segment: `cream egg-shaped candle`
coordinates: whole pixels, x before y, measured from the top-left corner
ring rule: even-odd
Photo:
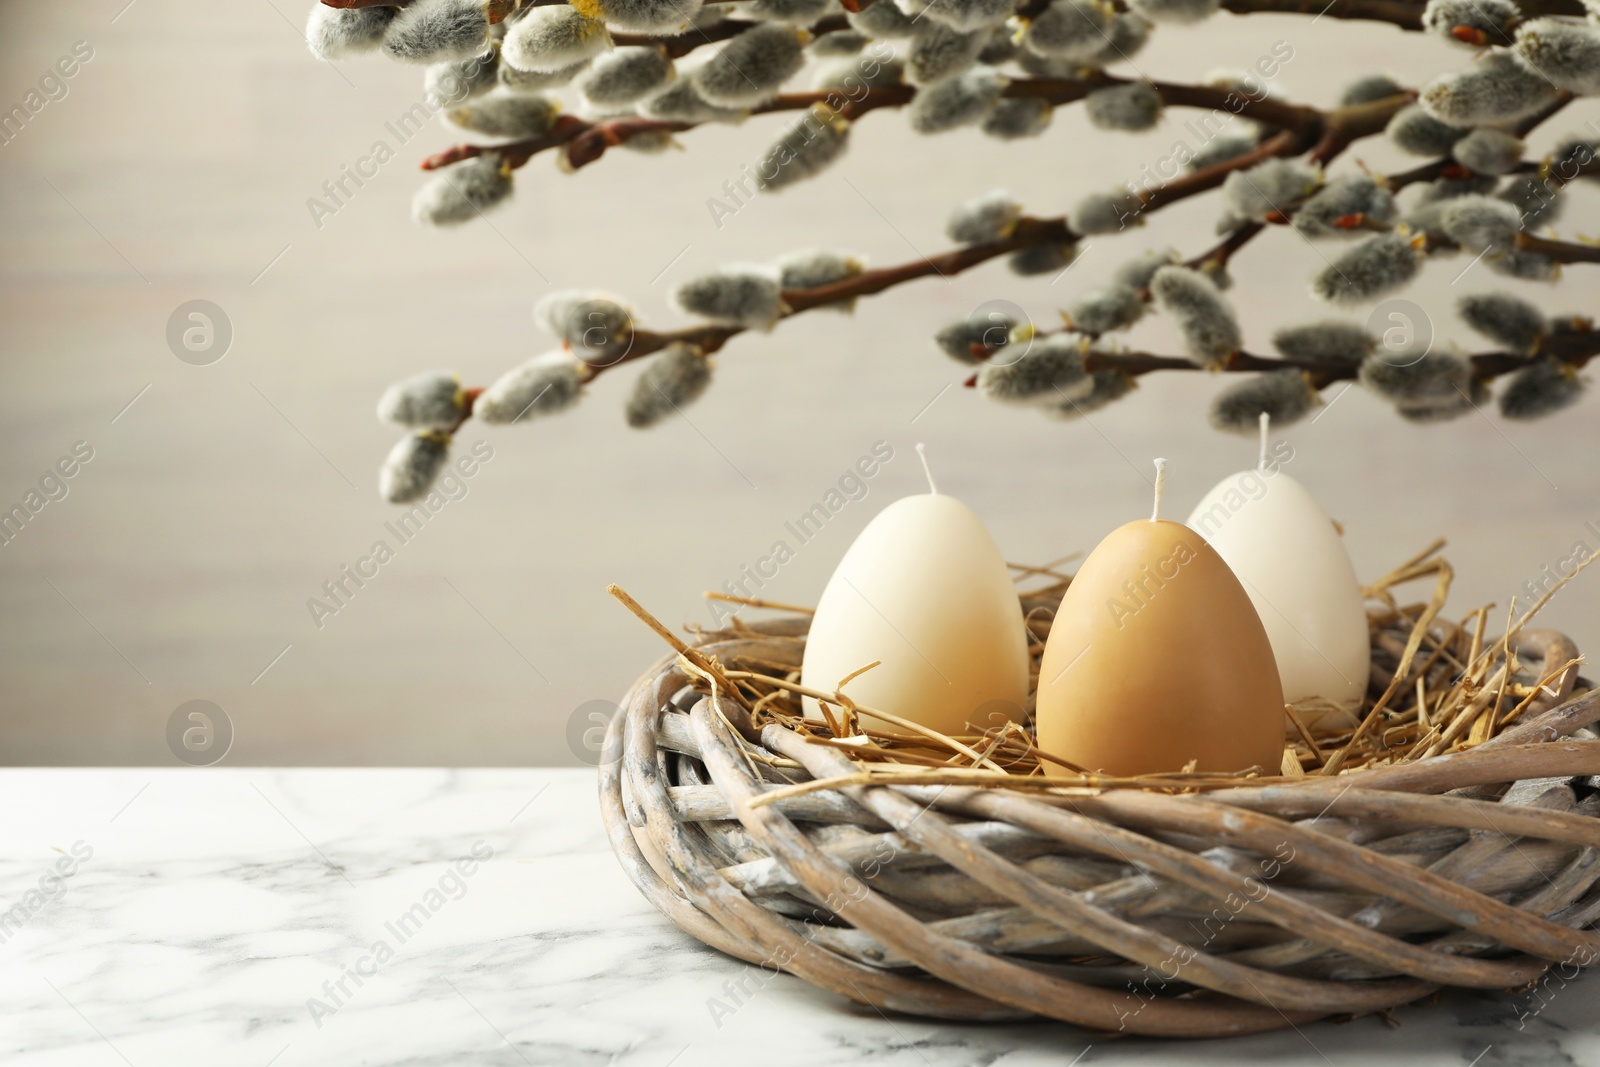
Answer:
[[[1274,775],[1282,768],[1285,711],[1270,641],[1245,590],[1221,557],[1186,525],[1158,518],[1164,461],[1157,460],[1157,506],[1151,517],[1117,527],[1091,552],[1073,578],[1056,613],[1045,648],[1038,682],[1036,720],[1038,749],[1085,770],[1125,776],[1180,771],[1191,765],[1198,771],[1233,772],[1255,767]],[[1067,768],[1041,759],[1047,773],[1069,773]]]
[[[846,552],[822,594],[809,631],[802,666],[802,685],[824,693],[834,693],[845,679],[877,660],[878,665],[850,679],[841,691],[859,707],[880,710],[951,736],[979,732],[1007,720],[1021,721],[1029,692],[1029,650],[1019,598],[1002,554],[978,515],[956,498],[937,491],[929,475],[930,492],[898,499],[874,517]],[[862,712],[865,726],[904,733],[903,728]],[[817,701],[805,700],[808,715],[818,714]]]
[[[1271,642],[1286,700],[1309,722],[1333,713],[1347,716],[1358,707],[1366,691],[1369,677],[1370,639],[1366,612],[1356,571],[1333,522],[1303,485],[1268,461],[1264,418],[1259,468],[1224,478],[1196,507],[1186,523],[1208,541],[1240,579],[1255,606]]]

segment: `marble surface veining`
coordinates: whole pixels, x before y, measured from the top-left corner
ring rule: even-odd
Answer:
[[[879,1015],[783,976],[769,981],[679,932],[640,897],[613,860],[600,825],[593,773],[579,770],[211,770],[15,770],[0,772],[0,1056],[9,1067],[131,1067],[463,1064],[664,1067],[703,1064],[1067,1065],[1072,1064],[1278,1064],[1521,1067],[1600,1064],[1600,975],[1591,973],[1534,994],[1464,993],[1378,1017],[1201,1044],[1104,1039],[1061,1024],[958,1025]]]

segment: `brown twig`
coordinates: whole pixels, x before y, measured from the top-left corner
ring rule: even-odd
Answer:
[[[1600,245],[1576,243],[1536,237],[1525,232],[1518,232],[1515,241],[1517,248],[1544,255],[1558,263],[1566,264],[1583,263],[1600,263]]]

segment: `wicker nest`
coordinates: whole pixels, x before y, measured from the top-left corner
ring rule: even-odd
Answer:
[[[1025,729],[950,739],[911,728],[897,734],[862,729],[846,693],[813,694],[832,704],[828,722],[802,719],[796,679],[810,616],[799,612],[682,642],[618,591],[676,650],[636,683],[610,727],[601,766],[602,806],[612,845],[628,875],[657,908],[689,934],[729,954],[881,1009],[949,1019],[993,1020],[1048,1016],[1099,1031],[1183,1037],[1220,1037],[1386,1010],[1448,987],[1525,988],[1554,968],[1566,979],[1600,952],[1600,740],[1586,727],[1600,719],[1600,694],[1578,677],[1577,652],[1564,636],[1510,621],[1503,637],[1485,640],[1486,608],[1451,626],[1438,620],[1451,570],[1429,552],[1368,589],[1375,676],[1358,724],[1290,722],[1283,766],[1233,775],[1170,775],[1144,779],[1044,776]],[[1037,647],[1069,578],[1028,567],[1045,585],[1020,595]],[[1400,605],[1390,588],[1427,575],[1436,579],[1431,602]]]

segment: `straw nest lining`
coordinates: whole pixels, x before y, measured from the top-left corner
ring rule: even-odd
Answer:
[[[1590,964],[1600,948],[1600,742],[1588,727],[1600,718],[1600,692],[1578,677],[1578,652],[1564,636],[1509,619],[1504,636],[1487,637],[1487,608],[1449,626],[1439,619],[1452,572],[1433,547],[1369,589],[1374,678],[1358,723],[1307,724],[1291,713],[1283,766],[1230,775],[1182,773],[1134,779],[1043,774],[1026,730],[1014,728],[950,739],[903,722],[892,732],[861,728],[847,693],[814,694],[830,704],[827,723],[801,718],[796,680],[809,618],[804,612],[707,634],[688,646],[617,589],[613,591],[676,648],[635,684],[609,729],[601,765],[602,807],[612,845],[629,876],[659,910],[707,945],[882,1009],[959,1020],[1049,1016],[1101,1031],[1187,1037],[1239,1034],[1394,1008],[1446,986],[1513,989]],[[1037,658],[1068,578],[1047,569],[1022,567],[1037,587],[1020,594]],[[1426,603],[1400,604],[1392,587],[1431,576],[1434,594]]]

